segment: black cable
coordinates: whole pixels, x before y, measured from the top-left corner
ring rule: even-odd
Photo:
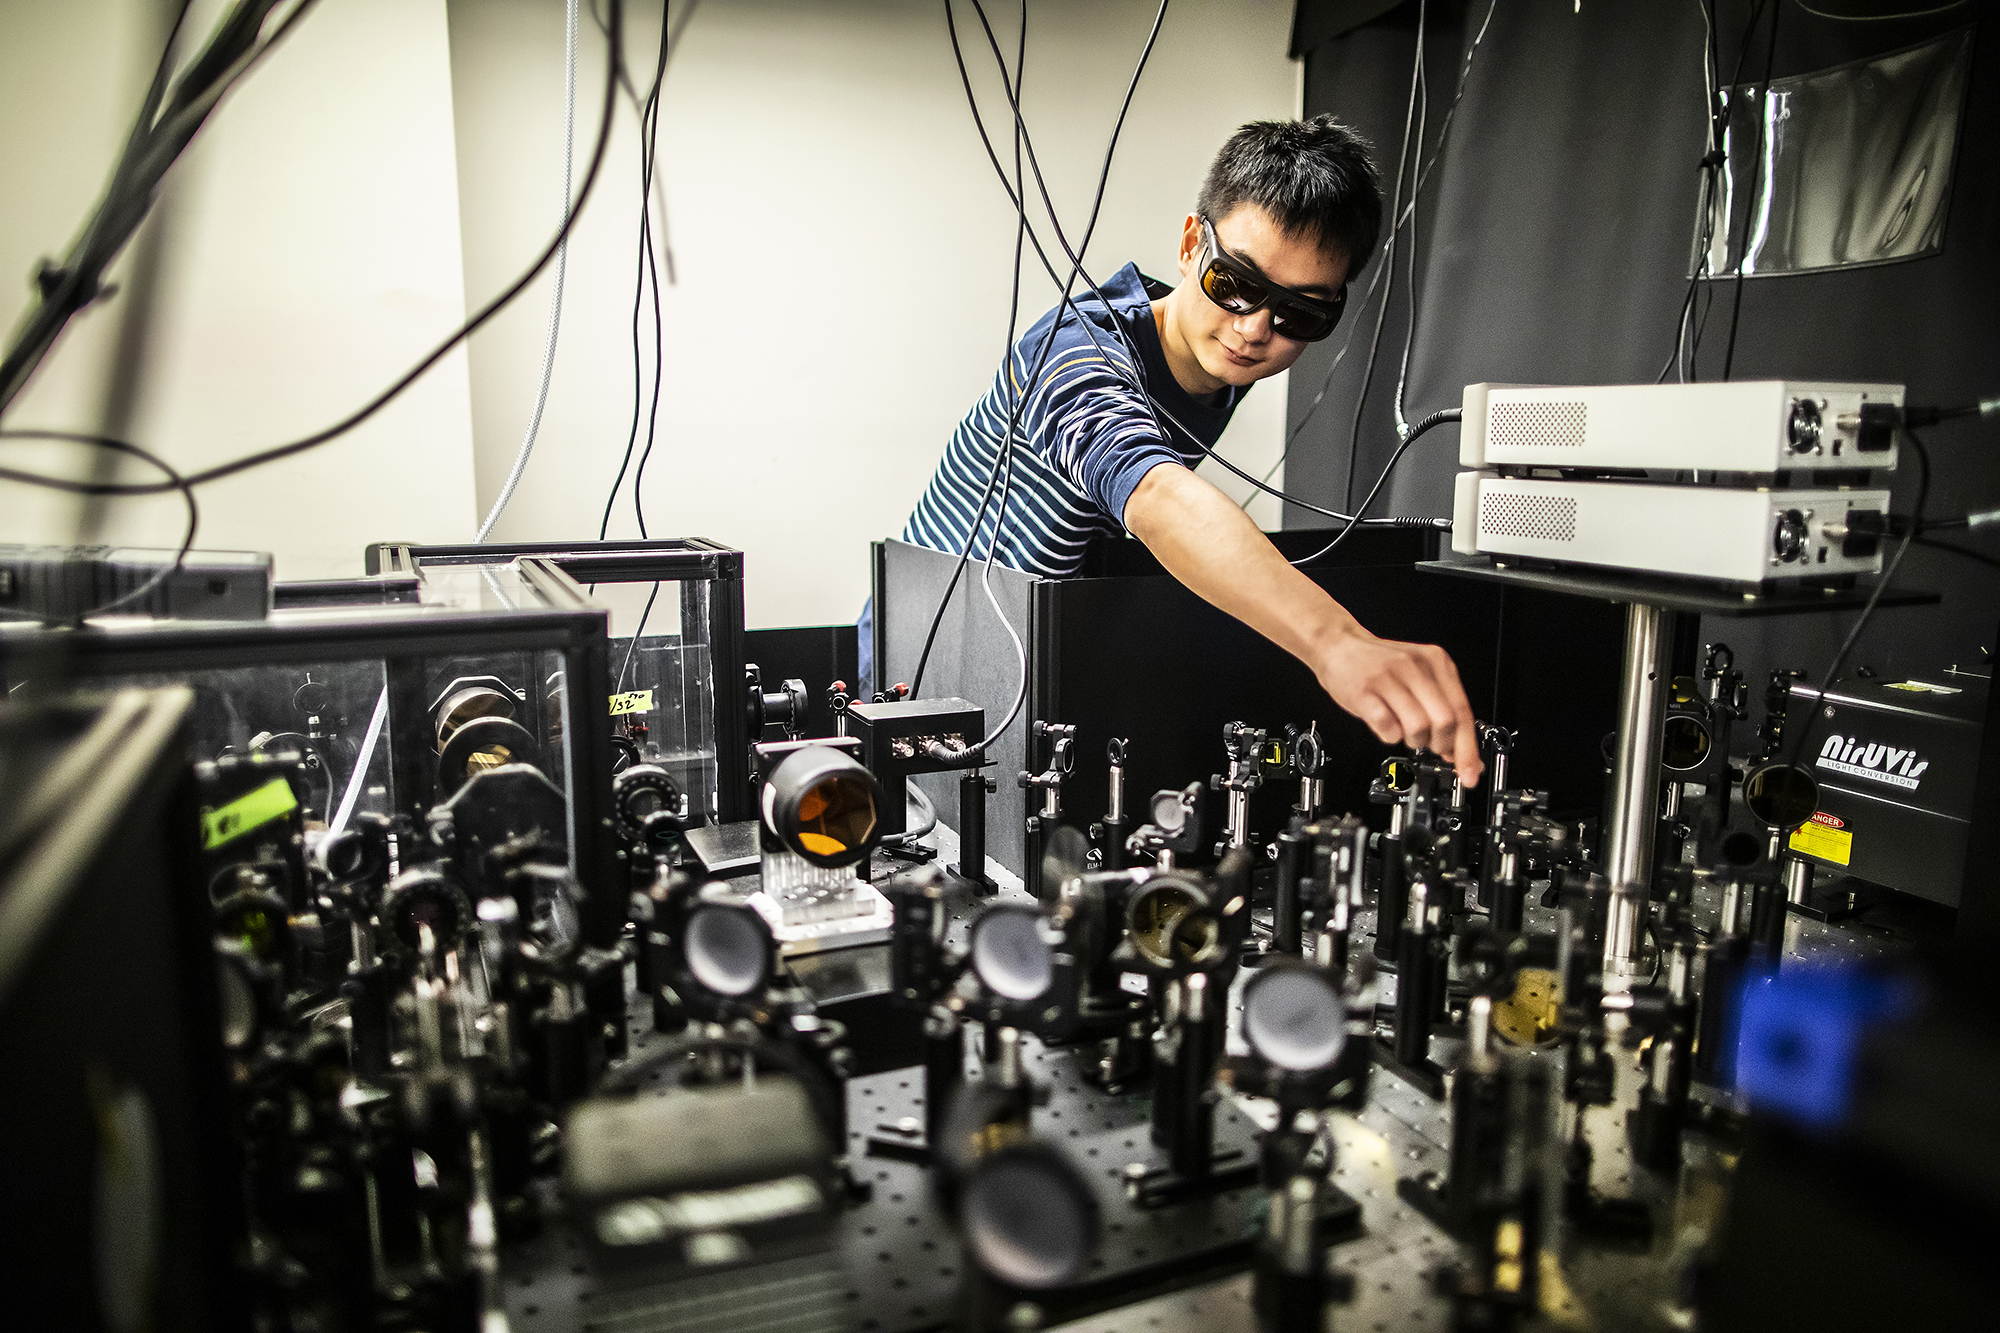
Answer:
[[[1343,489],[1343,505],[1352,509],[1352,487],[1358,460],[1359,433],[1388,310],[1395,286],[1394,262],[1402,214],[1402,189],[1411,143],[1411,133],[1415,118],[1418,86],[1421,80],[1424,50],[1425,3],[1420,0],[1410,94],[1391,205],[1392,229],[1382,258],[1385,272],[1383,294],[1371,336],[1369,352],[1358,391],[1350,431],[1349,449]],[[1421,157],[1422,146],[1419,142],[1417,152]]]
[[[1699,0],[1704,23],[1703,49],[1705,153],[1696,166],[1701,178],[1701,192],[1692,268],[1676,320],[1676,334],[1673,349],[1653,383],[1664,383],[1668,372],[1678,367],[1684,383],[1689,375],[1684,359],[1690,337],[1693,309],[1702,276],[1707,269],[1713,238],[1714,189],[1724,158],[1721,146],[1725,131],[1718,114],[1720,94],[1716,86],[1720,76],[1715,44],[1715,17],[1711,0]]]
[[[1904,427],[1904,437],[1910,444],[1919,462],[1919,474],[1910,527],[1871,593],[1859,616],[1820,678],[1822,697],[1835,681],[1837,675],[1870,619],[1884,592],[1889,586],[1922,525],[1922,517],[1928,496],[1931,472],[1927,449],[1913,431]],[[1786,764],[1795,767],[1814,727],[1826,710],[1814,708],[1792,743]]]
[[[947,24],[954,55],[978,134],[1010,200],[1016,206],[1019,231],[1033,244],[1038,257],[1054,279],[1055,269],[1033,228],[1026,220],[1025,188],[1009,184],[985,127],[969,79],[956,29],[951,3],[946,1]],[[1168,0],[1162,0],[1146,43],[1142,50],[1108,143],[1085,235],[1089,236],[1094,230],[1118,141],[1138,83],[1147,65],[1168,8]],[[1041,185],[1039,167],[1020,107],[1018,95],[1006,76],[1005,63],[982,9],[975,0],[975,10],[979,13],[1002,73],[1003,88],[1007,89],[1019,141],[1026,151],[1028,163],[1034,170],[1046,205],[1048,198],[1045,185]],[[1018,398],[1010,399],[1010,417],[1003,445],[1011,463],[1011,450],[1019,403],[1031,393],[1051,350],[1061,322],[1059,313],[1051,322],[1050,327]],[[1071,253],[1072,267],[1069,277],[1062,285],[1057,310],[1067,309],[1095,342],[1095,335],[1070,296],[1078,276],[1084,272],[1081,253]],[[1025,657],[1023,657],[1022,683],[1014,705],[1002,726],[979,744],[968,749],[969,754],[981,754],[1004,730],[1018,714],[1025,701],[1026,685]],[[971,547],[971,539],[933,619],[925,654],[927,659],[930,644],[934,639],[945,608],[967,561]],[[996,456],[994,474],[989,476],[986,494],[975,517],[972,533],[975,538],[984,517],[985,507],[1001,465],[1001,459]],[[1011,381],[1013,353],[1010,345],[1004,365]],[[989,579],[992,553],[998,542],[999,527],[996,522],[994,545],[989,547]],[[1060,225],[1050,204],[1050,222],[1060,236]],[[1092,282],[1092,290],[1103,300],[1102,294]]]
[[[626,677],[656,598],[661,584],[655,580],[642,612],[638,626],[633,635],[619,670],[614,688],[614,693],[622,692]]]
[[[643,397],[643,367],[640,320],[652,252],[650,214],[653,135],[648,126],[655,124],[658,100],[669,53],[670,26],[664,14],[654,80],[642,104],[635,99],[641,136],[640,155],[641,196],[640,239],[631,322],[634,402],[628,440],[601,517],[598,541],[606,538],[610,517],[632,459],[637,440]],[[656,320],[657,325],[657,272],[654,268]],[[627,82],[628,95],[635,92]]]
[[[1016,184],[1010,188],[985,130],[957,34],[951,0],[945,0],[945,15],[954,57],[978,133],[1018,215],[1017,230],[1006,345],[999,374],[1008,388],[1007,430],[998,447],[957,564],[934,613],[912,681],[910,695],[917,698],[943,616],[967,566],[1002,470],[1003,455],[1010,456],[1019,402],[1031,391],[1052,346],[1055,330],[1053,323],[1031,368],[1026,386],[1016,386],[1013,374],[1024,238],[1029,234],[1020,187],[1022,134],[1016,125]],[[1002,60],[1001,78],[1017,100],[1020,80],[1024,77],[1026,4],[1023,0],[1021,33],[1015,73],[1010,81]],[[997,544],[1000,524],[996,522],[994,540]]]
[[[138,458],[159,470],[182,495],[187,511],[187,526],[182,541],[171,564],[159,571],[139,587],[109,601],[76,613],[69,619],[78,625],[88,617],[101,614],[146,597],[181,569],[197,537],[199,514],[193,490],[177,470],[153,453],[130,443],[103,436],[88,436],[29,431],[14,433],[17,438],[37,438],[85,444]],[[0,467],[0,479],[24,481],[75,494],[86,495],[106,495],[108,483],[63,481]],[[62,623],[52,617],[30,617],[43,620],[45,624]]]
[[[1485,37],[1498,4],[1493,0],[1466,54],[1454,96],[1441,122],[1439,140],[1417,177],[1412,194],[1414,199],[1420,193],[1445,150],[1455,116],[1466,90],[1474,58]],[[1279,457],[1265,475],[1265,481],[1285,462],[1290,450],[1311,420],[1331,388],[1334,375],[1350,349],[1359,325],[1355,324],[1332,359],[1317,391],[1298,421],[1289,428]],[[1366,310],[1386,269],[1379,266],[1357,307],[1357,316]],[[1391,241],[1404,222],[1401,216],[1391,215]]]
[[[1755,215],[1760,182],[1767,198],[1773,185],[1763,167],[1764,144],[1770,117],[1768,102],[1773,72],[1780,5],[1773,4],[1767,46],[1766,72],[1757,100],[1758,121],[1752,156],[1752,179],[1746,205],[1742,236],[1737,252],[1732,306],[1722,379],[1726,383],[1731,377],[1739,322],[1751,218]]]
[[[633,499],[636,523],[642,539],[649,538],[643,506],[643,478],[656,442],[658,410],[662,386],[664,351],[658,259],[652,243],[651,193],[657,174],[657,138],[660,110],[660,94],[667,63],[671,56],[668,17],[663,10],[661,55],[651,94],[651,124],[641,125],[646,137],[642,178],[642,245],[650,283],[654,333],[653,381],[648,409],[646,442],[633,476]],[[673,31],[679,34],[693,15],[691,6]],[[669,280],[673,277],[669,254]]]
[[[1951,553],[1996,569],[2000,569],[2000,559],[1987,554],[1944,541],[1918,534],[1911,538],[1916,544],[1941,551]]]
[[[610,47],[605,99],[597,143],[576,202],[565,222],[531,266],[516,280],[394,382],[353,413],[330,426],[298,440],[254,452],[225,463],[185,475],[183,485],[199,486],[323,446],[365,422],[396,398],[521,294],[545,269],[576,224],[594,188],[608,143],[611,120],[616,104],[619,45],[615,40]],[[151,483],[109,483],[101,495],[151,495],[179,489],[173,482]],[[622,33],[623,0],[611,0],[613,28]],[[15,472],[13,479],[46,485],[57,479]],[[85,440],[89,437],[71,432],[48,432],[37,437]],[[23,437],[20,431],[0,430],[0,437]],[[296,14],[285,23],[296,22]]]
[[[1062,285],[1058,309],[1068,308],[1102,352],[1088,321],[1083,319],[1070,296],[1078,275],[1083,272],[1083,250],[1070,251],[1046,188],[1019,103],[1018,92],[1007,81],[1005,63],[980,0],[973,0],[975,11],[979,16],[1000,70],[1014,119],[1019,144],[1024,147],[1053,227],[1072,261],[1070,276]],[[1139,82],[1149,61],[1167,12],[1169,0],[1161,0],[1151,30],[1137,62],[1109,140],[1090,214],[1084,233],[1084,246],[1095,229],[1117,144]],[[1006,716],[987,736],[965,752],[969,760],[984,754],[1012,724],[1025,705],[1029,675],[1025,645],[1000,608],[990,586],[991,572],[1000,537],[1001,523],[996,519],[994,537],[990,544],[983,582],[988,599],[1014,643],[1020,665],[1020,684],[1013,704]],[[947,17],[954,51],[979,133],[991,161],[998,165],[966,76],[961,50],[947,0]],[[1004,518],[1006,501],[1012,478],[1013,438],[1020,399],[1014,399],[1010,407],[1010,418],[1006,438],[1006,480],[1003,486],[1000,518]],[[1053,317],[1041,351],[1020,394],[1024,397],[1031,392],[1062,322],[1059,313]],[[1018,226],[1022,232],[1033,236],[1026,217],[1025,189],[1019,181],[1017,161],[1017,184],[1008,191],[1017,209]],[[1036,249],[1046,266],[1047,258],[1037,238]],[[1093,282],[1092,288],[1103,302],[1104,298]],[[942,615],[943,605],[941,601],[938,617]],[[1011,351],[1007,364],[1011,371]],[[1007,185],[1002,172],[1003,188]],[[1110,303],[1104,302],[1108,313]],[[933,634],[937,625],[934,617]]]
[[[188,7],[184,3],[172,24],[140,111],[100,201],[61,265],[45,265],[40,277],[41,299],[24,313],[13,342],[0,362],[0,413],[9,407],[73,316],[104,295],[102,275],[140,225],[157,195],[160,180],[200,129],[222,97],[299,22],[315,0],[303,0],[264,43],[256,40],[277,0],[242,0],[219,24],[210,41],[167,93],[177,39]]]
[[[1717,161],[1713,169],[1719,190],[1720,174],[1727,165],[1727,155],[1723,147],[1729,133],[1729,122],[1733,119],[1735,104],[1726,94],[1732,93],[1739,85],[1758,23],[1769,0],[1755,0],[1744,26],[1736,60],[1726,84],[1718,83],[1717,93],[1720,102],[1711,112],[1718,126],[1716,147]],[[1699,381],[1698,359],[1708,320],[1714,304],[1717,275],[1710,274],[1699,295],[1702,311],[1694,320],[1687,351],[1687,379]],[[1710,27],[1711,54],[1716,57],[1716,75],[1720,79],[1718,47],[1719,35]],[[1724,227],[1728,228],[1734,202],[1733,189],[1724,206]],[[1709,244],[1713,243],[1713,218],[1704,223]],[[1692,283],[1701,283],[1702,273],[1699,265]],[[1716,206],[1716,197],[1711,195],[1711,210]]]
[[[1415,441],[1430,430],[1442,423],[1460,421],[1463,409],[1453,408],[1435,412],[1415,423],[1400,442],[1357,511],[1356,519],[1343,527],[1327,545],[1319,551],[1291,563],[1296,567],[1301,567],[1329,554],[1338,547],[1354,529],[1364,525],[1366,512],[1404,454]]]

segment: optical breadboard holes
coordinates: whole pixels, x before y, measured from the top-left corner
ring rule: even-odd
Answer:
[[[1583,447],[1586,442],[1586,404],[1582,402],[1520,402],[1504,401],[1491,404],[1488,413],[1488,448],[1493,449],[1556,447]]]
[[[1574,542],[1576,535],[1577,500],[1573,497],[1487,492],[1480,496],[1479,527],[1480,535],[1512,537],[1561,542]]]

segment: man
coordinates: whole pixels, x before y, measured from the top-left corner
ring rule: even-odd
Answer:
[[[1375,248],[1383,206],[1366,142],[1328,115],[1301,122],[1254,122],[1236,131],[1217,155],[1181,234],[1178,285],[1167,289],[1128,264],[1101,288],[1047,314],[1022,338],[991,389],[961,424],[903,533],[904,541],[954,553],[964,552],[1009,424],[1017,417],[1012,477],[1002,522],[998,485],[986,506],[971,551],[980,559],[996,539],[999,562],[1048,577],[1074,575],[1092,535],[1132,533],[1187,587],[1307,664],[1334,702],[1360,719],[1384,742],[1431,748],[1456,764],[1470,786],[1481,772],[1472,714],[1453,663],[1441,648],[1379,639],[1283,557],[1238,506],[1191,470],[1218,437],[1251,384],[1290,368],[1308,344],[1332,333],[1351,281]]]

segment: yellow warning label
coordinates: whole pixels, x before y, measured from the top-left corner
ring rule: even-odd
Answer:
[[[228,843],[297,808],[297,801],[287,780],[282,777],[274,777],[270,781],[217,809],[204,809],[201,814],[204,850],[211,850]]]
[[[654,691],[649,689],[612,695],[609,700],[609,715],[618,716],[652,711]]]
[[[1789,840],[1791,849],[1802,854],[1843,866],[1850,864],[1853,833],[1845,828],[1837,828],[1821,822],[1816,815],[1814,820],[1801,825],[1791,835]]]
[[[1887,683],[1883,688],[1894,689],[1909,692],[1950,695],[1964,692],[1959,688],[1945,686],[1914,680]]]

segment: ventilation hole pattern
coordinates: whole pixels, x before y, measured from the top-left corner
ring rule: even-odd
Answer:
[[[1502,493],[1483,493],[1480,499],[1479,530],[1482,535],[1504,536],[1561,542],[1573,542],[1576,535],[1577,500],[1573,497]]]
[[[1583,447],[1585,443],[1586,405],[1582,402],[1501,402],[1491,404],[1489,411],[1488,440],[1490,448]]]

